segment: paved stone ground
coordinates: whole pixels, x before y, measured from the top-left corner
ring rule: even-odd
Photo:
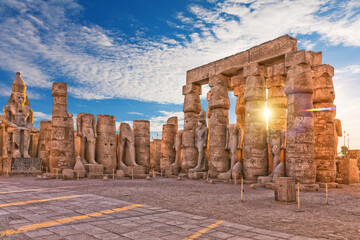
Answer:
[[[290,239],[294,240],[309,239],[305,237],[253,227],[186,213],[168,210],[163,208],[136,204],[94,194],[85,194],[79,190],[78,186],[73,188],[64,188],[67,183],[61,188],[45,188],[24,186],[15,180],[13,181],[0,179],[0,231],[2,235],[1,239],[47,239],[51,240],[62,239],[141,239],[151,240],[156,239],[262,239]],[[82,181],[80,185],[86,185],[87,181]],[[134,207],[126,210],[127,206]],[[38,191],[31,190],[38,189]]]

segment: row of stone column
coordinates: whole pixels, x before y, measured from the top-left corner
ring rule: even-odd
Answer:
[[[309,52],[302,50],[285,55],[284,62],[267,67],[255,63],[244,66],[243,75],[244,82],[239,81],[239,85],[235,86],[237,123],[244,124],[244,155],[243,168],[245,179],[256,180],[257,176],[266,176],[268,172],[268,162],[266,136],[266,126],[264,114],[266,100],[272,116],[269,120],[269,127],[276,130],[287,131],[286,152],[286,160],[285,164],[286,176],[295,177],[298,182],[312,184],[316,182],[334,182],[336,177],[335,158],[336,151],[334,121],[335,116],[334,93],[332,78],[334,73],[332,66],[321,64],[321,53]],[[218,75],[209,77],[209,83],[211,90],[209,105],[210,118],[209,158],[210,176],[215,177],[221,172],[227,171],[229,167],[229,156],[224,147],[225,128],[228,123],[228,117],[229,101],[228,97],[229,77]],[[199,91],[194,91],[201,86],[194,84],[184,85],[185,102],[184,107],[185,120],[184,125],[185,129],[184,134],[191,137],[190,146],[195,151],[186,150],[185,162],[196,159],[197,154],[192,141],[197,117],[201,107],[200,104]],[[266,98],[266,89],[268,89],[268,98]],[[323,111],[314,111],[314,109],[323,109]]]

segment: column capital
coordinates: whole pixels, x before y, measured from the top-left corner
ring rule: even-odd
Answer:
[[[259,75],[263,76],[267,76],[267,71],[266,67],[261,65],[257,63],[251,63],[247,65],[246,65],[243,70],[243,74],[244,78],[246,78],[250,76],[259,76]]]
[[[310,51],[300,50],[301,51],[293,52],[289,53],[285,55],[285,67],[288,68],[293,65],[302,64],[308,64],[312,66],[321,65],[322,61],[322,52],[314,52]]]
[[[228,87],[230,87],[230,77],[225,76],[221,74],[217,74],[219,75],[214,75],[209,77],[209,83],[210,87],[214,87],[216,85],[220,85]]]
[[[184,95],[186,95],[190,93],[196,93],[200,95],[202,94],[202,90],[201,85],[195,84],[189,83],[191,84],[187,84],[183,86],[182,93]]]

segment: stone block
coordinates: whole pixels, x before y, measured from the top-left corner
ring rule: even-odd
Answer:
[[[286,202],[294,202],[296,201],[295,178],[287,177],[279,177],[275,179],[275,192],[274,190],[275,196],[275,201]]]
[[[217,179],[222,180],[228,180],[232,178],[230,177],[232,177],[230,172],[222,172],[224,173],[219,173],[217,177]]]
[[[190,93],[185,95],[184,100],[183,111],[184,113],[189,112],[199,113],[201,109],[200,97],[199,94],[195,93]]]
[[[210,87],[213,87],[217,85],[223,86],[227,88],[230,87],[230,78],[226,76],[219,74],[220,75],[215,75],[210,77],[209,79],[209,83]]]
[[[23,174],[36,176],[37,174],[41,174],[42,170],[41,172],[42,160],[39,158],[35,158],[31,157],[27,158],[23,157],[18,157],[14,158],[10,157],[3,157],[1,158],[2,174],[6,174],[8,173],[12,175]]]
[[[211,63],[195,68],[188,71],[187,70],[186,82],[187,84],[194,83],[201,83],[201,81],[202,81],[209,78],[210,76],[215,75],[215,62],[211,62]]]
[[[267,75],[267,68],[264,66],[260,65],[257,63],[251,63],[253,64],[249,64],[245,66],[244,65],[243,73],[243,77],[246,78],[250,76],[262,76],[266,77]]]
[[[205,172],[189,172],[188,174],[188,178],[191,179],[201,179],[206,177],[207,175],[207,173]]]
[[[266,42],[258,46],[253,47],[249,51],[249,62],[261,62],[268,61],[283,55],[287,53],[291,53],[292,52],[297,51],[297,39],[293,38],[288,35],[284,35],[271,41]]]
[[[313,66],[312,68],[313,76],[314,78],[318,78],[325,75],[331,77],[335,76],[334,75],[334,69],[331,65],[325,64],[320,64],[322,65]]]
[[[71,169],[63,169],[62,172],[62,176],[64,180],[72,180],[74,177],[74,171]]]
[[[135,178],[138,175],[145,175],[145,168],[141,166],[129,166],[127,167],[122,167],[123,173],[124,171],[125,176],[132,177],[133,174]]]
[[[277,87],[283,87],[285,86],[285,82],[286,78],[285,76],[272,76],[274,77],[266,78],[265,82],[265,86],[266,88]]]
[[[76,179],[78,177],[81,178],[85,178],[86,174],[86,171],[84,170],[80,170],[78,171],[74,171],[74,175]]]
[[[85,170],[90,174],[103,174],[103,165],[97,164],[84,164]]]
[[[116,170],[116,177],[119,178],[124,178],[125,176],[125,174],[123,170]]]
[[[289,67],[293,65],[304,64],[308,64],[312,66],[320,65],[322,60],[322,53],[320,52],[314,52],[302,50],[298,51],[289,53],[285,55],[285,67]]]
[[[180,166],[176,166],[168,165],[169,166],[165,166],[165,172],[164,170],[165,176],[169,176],[173,175],[177,176],[180,172],[181,171],[181,167]]]
[[[360,183],[359,182],[359,171],[357,159],[352,158],[349,158],[339,161],[339,174],[343,180],[342,181],[341,183],[346,184]]]
[[[243,66],[248,63],[248,59],[249,55],[248,51],[244,51],[225,58],[219,60],[215,62],[215,74],[217,74],[236,75],[242,67]]]

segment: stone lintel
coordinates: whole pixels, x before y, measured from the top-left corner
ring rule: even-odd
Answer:
[[[293,38],[288,35],[284,35],[271,41],[266,42],[260,45],[254,47],[250,49],[233,55],[210,63],[187,71],[187,84],[194,83],[203,84],[210,76],[215,75],[222,74],[228,76],[232,76],[239,75],[240,71],[246,64],[254,62],[268,62],[283,56],[288,53],[292,52],[297,51],[297,40]]]
[[[293,52],[289,53],[285,55],[285,67],[287,67],[287,68],[293,65],[302,64],[308,64],[312,66],[321,65],[322,63],[322,52],[314,52],[310,51],[300,50],[301,51]]]
[[[198,93],[200,95],[202,94],[202,90],[201,85],[195,84],[191,84],[193,83],[185,85],[184,85],[182,90],[182,94],[185,95],[189,94],[190,93]]]
[[[316,78],[320,77],[325,74],[330,75],[328,76],[333,77],[334,75],[334,69],[331,65],[325,64],[321,64],[323,65],[319,65],[312,67],[313,77]]]

